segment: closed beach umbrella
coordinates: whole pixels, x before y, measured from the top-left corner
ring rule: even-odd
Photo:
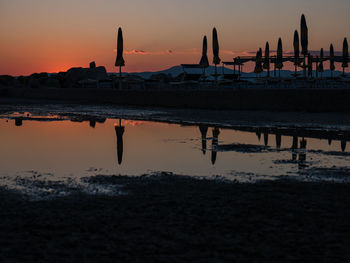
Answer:
[[[117,47],[117,56],[115,64],[116,67],[119,67],[120,71],[120,77],[121,75],[121,67],[125,66],[125,62],[123,56],[123,37],[122,30],[120,27],[118,30]]]
[[[308,54],[308,29],[306,24],[306,20],[304,15],[302,15],[301,20],[301,39],[302,53],[304,56],[304,66],[303,64],[304,72],[304,76],[306,76],[306,67],[307,67],[305,63],[306,63],[306,57]]]
[[[331,75],[333,78],[333,71],[335,70],[334,57],[334,48],[332,43],[330,46],[330,55],[329,57],[330,61],[330,65]]]
[[[219,46],[217,32],[216,28],[213,28],[212,44],[213,52],[213,63],[215,66],[215,80],[217,83],[217,65],[220,64],[221,60],[219,57]]]
[[[277,53],[276,64],[276,68],[279,69],[279,77],[280,75],[280,71],[283,67],[283,54],[282,41],[280,37],[278,41]]]
[[[323,64],[324,52],[322,47],[320,51],[320,56],[318,68],[318,72],[322,73],[321,74],[325,71],[324,70]]]
[[[299,35],[297,30],[295,30],[294,35],[293,45],[294,49],[294,58],[295,74],[293,75],[297,76],[297,67],[300,66],[300,60],[299,55],[300,57],[300,52]]]
[[[347,38],[344,38],[343,45],[343,57],[342,59],[343,75],[345,75],[345,68],[349,67],[348,66],[348,45]]]
[[[219,46],[217,32],[216,28],[214,28],[213,31],[213,44],[212,42],[213,46],[213,64],[216,65],[220,64],[221,60],[219,57]]]
[[[262,50],[261,48],[257,51],[256,56],[256,63],[254,72],[257,74],[259,74],[263,71],[262,64]]]
[[[269,44],[270,43],[266,42],[265,51],[265,55],[264,59],[263,68],[267,70],[267,75],[269,78],[270,74],[270,51]]]
[[[203,39],[202,56],[200,62],[201,63],[199,63],[203,70],[203,76],[201,77],[205,78],[205,68],[208,68],[209,67],[209,63],[207,55],[207,38],[205,35]]]
[[[308,57],[308,76],[311,77],[312,77],[312,60],[313,58],[309,52]]]
[[[303,15],[302,14],[301,21],[301,38],[302,54],[305,56],[307,56],[308,52],[308,28],[306,22],[305,16]]]
[[[209,63],[207,55],[207,38],[205,35],[203,39],[202,56],[200,62],[201,63],[199,63],[202,68],[206,68],[209,67]]]

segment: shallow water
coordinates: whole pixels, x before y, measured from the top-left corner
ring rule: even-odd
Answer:
[[[201,126],[186,126],[159,122],[107,119],[88,119],[53,115],[37,116],[25,111],[25,113],[14,113],[0,119],[0,172],[2,185],[25,185],[22,179],[48,180],[52,181],[69,180],[79,183],[81,178],[97,175],[125,175],[136,176],[161,172],[210,178],[219,176],[226,179],[244,182],[252,182],[262,179],[273,179],[288,177],[306,181],[325,181],[348,182],[350,174],[350,154],[345,139],[329,141],[323,131],[316,132],[318,138],[300,137],[293,139],[289,130],[283,129],[262,128],[228,129]],[[300,134],[304,136],[310,134],[315,137],[315,133],[305,130]],[[335,132],[335,138],[342,137]]]

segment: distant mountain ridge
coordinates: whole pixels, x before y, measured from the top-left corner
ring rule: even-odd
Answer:
[[[180,74],[184,72],[181,66],[174,66],[167,69],[159,71],[151,72],[152,71],[125,73],[128,75],[134,75],[139,76],[145,79],[149,79],[152,75],[159,74],[169,74],[175,78]],[[280,70],[281,77],[291,77],[294,71],[288,70]],[[252,78],[258,76],[253,72],[243,72],[242,75],[243,78]],[[207,76],[211,75],[215,73],[215,66],[210,66],[205,72]],[[186,73],[201,73],[201,69],[186,69]],[[323,77],[331,77],[331,70],[325,70],[322,74]],[[224,74],[233,74],[233,69],[224,67]],[[338,76],[343,73],[340,71],[333,71],[333,76]],[[268,72],[264,71],[263,73],[259,74],[260,77],[266,76]],[[222,67],[217,67],[218,74],[222,73]],[[274,76],[273,70],[270,71],[270,76]],[[298,71],[298,74],[302,75],[304,71]],[[313,71],[313,76],[315,76],[315,71]],[[278,70],[275,75],[278,76]],[[235,71],[238,73],[238,70]],[[321,75],[319,72],[319,76]],[[349,73],[347,73],[349,77]]]

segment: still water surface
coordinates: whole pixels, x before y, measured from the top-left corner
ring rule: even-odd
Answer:
[[[251,181],[262,179],[272,179],[287,176],[303,180],[317,180],[348,181],[350,157],[346,141],[314,138],[286,136],[278,132],[274,134],[201,126],[183,126],[176,124],[142,121],[107,119],[88,121],[77,121],[52,117],[47,119],[43,118],[17,121],[11,118],[0,119],[0,176],[3,180],[34,176],[53,179],[72,178],[78,179],[82,177],[98,175],[125,175],[136,176],[163,171],[183,175],[210,177],[220,176],[230,180]]]

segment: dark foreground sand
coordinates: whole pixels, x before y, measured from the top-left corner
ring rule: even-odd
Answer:
[[[293,181],[262,182],[255,184],[239,184],[213,180],[197,180],[192,178],[165,175],[135,178],[119,177],[96,177],[89,179],[89,183],[104,184],[124,184],[125,195],[115,196],[90,195],[77,192],[72,196],[43,201],[30,201],[20,194],[4,189],[0,190],[0,262],[297,262],[350,262],[350,184],[314,183],[300,183]]]

